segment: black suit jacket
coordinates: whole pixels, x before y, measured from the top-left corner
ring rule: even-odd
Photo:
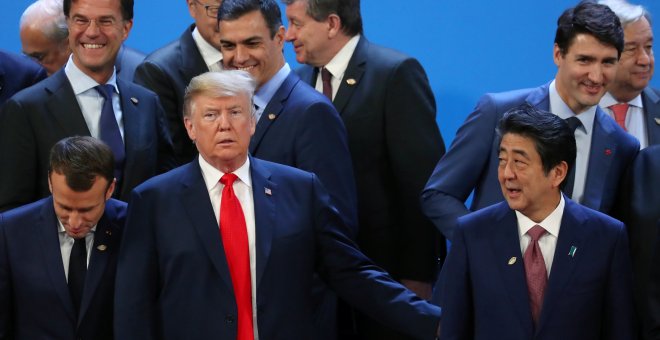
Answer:
[[[54,211],[52,196],[0,215],[0,339],[86,339],[93,340],[112,339],[114,283],[119,246],[126,213],[126,204],[113,199],[107,201],[104,214],[97,225],[88,267],[80,313],[77,317],[67,284],[61,255],[57,219]]]
[[[134,81],[155,92],[159,97],[164,109],[169,125],[174,147],[177,164],[183,164],[192,160],[197,153],[197,149],[189,138],[183,122],[183,98],[185,90],[193,77],[209,71],[192,36],[195,26],[192,25],[176,40],[148,55],[144,61],[136,70]]]
[[[0,157],[4,163],[0,168],[0,211],[19,206],[49,195],[47,176],[50,148],[62,138],[78,135],[90,135],[88,128],[70,83],[62,69],[36,85],[16,95],[7,102],[0,113]],[[125,201],[133,188],[147,179],[161,172],[171,169],[173,165],[171,142],[158,98],[151,92],[135,84],[117,79],[123,116],[126,158],[122,180],[114,196]]]
[[[0,50],[0,109],[6,101],[17,92],[38,82],[47,76],[46,71],[36,63],[27,57],[17,55]]]
[[[419,196],[435,165],[446,149],[435,120],[435,100],[424,70],[417,60],[393,50],[372,44],[361,37],[349,63],[333,103],[340,114],[347,129],[355,176],[358,196],[359,237],[357,242],[367,255],[397,278],[431,281],[437,266],[438,245],[444,249],[444,241],[440,242],[434,227],[421,212]],[[308,66],[303,66],[297,71],[303,80],[315,86],[318,69]]]

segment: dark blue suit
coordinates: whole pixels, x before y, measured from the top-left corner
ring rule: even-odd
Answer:
[[[126,212],[126,204],[113,199],[107,201],[104,214],[97,225],[85,283],[80,312],[77,318],[67,284],[61,254],[58,232],[58,222],[54,211],[52,196],[0,215],[0,339],[83,339],[88,340],[113,339],[112,327],[114,283],[117,258]]]
[[[257,320],[260,339],[313,339],[312,310],[312,274],[317,271],[337,293],[363,310],[421,338],[433,339],[439,319],[439,309],[418,298],[393,281],[361,253],[346,235],[346,228],[337,212],[329,203],[329,197],[315,175],[286,166],[251,158],[250,165],[255,213]],[[117,339],[129,340],[172,339],[236,339],[236,310],[230,277],[219,231],[199,165],[196,161],[147,181],[133,192],[118,268],[115,307],[115,328]]]
[[[0,114],[0,157],[6,165],[0,167],[0,211],[35,201],[50,194],[47,181],[50,147],[63,138],[78,135],[91,135],[64,69],[62,69],[38,84],[21,92],[8,101]],[[123,115],[124,137],[126,157],[122,179],[117,188],[114,196],[122,200],[127,200],[132,189],[145,180],[157,174],[173,167],[172,147],[161,107],[155,94],[135,84],[117,78]]]
[[[138,51],[129,47],[122,45],[118,53],[115,64],[115,68],[118,78],[125,80],[127,82],[132,82],[134,77],[135,71],[136,69],[145,58],[145,54]]]
[[[660,144],[660,91],[649,86],[642,91],[642,103],[643,103],[647,129],[648,145]]]
[[[554,257],[546,289],[538,327],[534,329],[530,309],[516,216],[505,201],[462,217],[458,220],[452,247],[437,285],[434,299],[444,308],[440,339],[549,340],[634,339],[636,332],[632,299],[632,278],[626,231],[622,223],[601,213],[584,207],[565,198],[565,205]],[[568,255],[572,247],[577,248],[573,256]],[[510,265],[512,256],[518,260]]]
[[[36,63],[27,57],[13,54],[0,50],[0,109],[6,101],[17,92],[38,82],[47,76],[46,71]]]
[[[514,107],[526,103],[545,111],[549,111],[549,83],[537,88],[519,90],[495,94],[486,94],[479,101],[475,109],[459,129],[453,142],[446,155],[439,161],[422,194],[422,204],[424,212],[442,233],[451,239],[457,218],[468,213],[504,200],[497,177],[499,143],[495,130],[498,122],[504,113]],[[609,214],[613,207],[620,180],[639,150],[639,142],[619,127],[613,119],[607,116],[601,109],[597,107],[594,123],[591,149],[582,204],[590,208]],[[474,189],[474,196],[469,211],[463,203]]]

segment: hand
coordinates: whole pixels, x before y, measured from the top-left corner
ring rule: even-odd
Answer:
[[[422,281],[412,280],[406,279],[402,279],[401,282],[404,286],[413,292],[418,296],[426,300],[430,300],[432,296],[432,287],[431,283]]]

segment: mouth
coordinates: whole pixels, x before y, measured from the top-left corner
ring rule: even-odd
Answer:
[[[257,66],[255,65],[251,65],[249,66],[239,67],[233,66],[232,68],[236,70],[246,71],[249,72],[252,70]]]
[[[235,141],[231,139],[223,139],[219,141],[218,140],[217,144],[223,146],[231,145],[231,144],[235,143]]]
[[[517,197],[521,194],[521,190],[516,188],[508,188],[507,186],[506,190],[507,194],[508,197],[513,198]]]
[[[83,43],[82,46],[86,49],[99,49],[104,47],[106,45],[104,44],[96,44],[86,43],[88,44]]]
[[[592,95],[596,95],[600,94],[603,88],[603,84],[596,84],[589,82],[584,82],[580,84],[585,88],[586,92]]]

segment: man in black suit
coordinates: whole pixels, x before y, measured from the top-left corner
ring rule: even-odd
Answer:
[[[119,244],[126,214],[126,204],[111,198],[115,185],[113,155],[108,146],[95,138],[83,136],[65,138],[54,146],[50,154],[48,179],[52,196],[10,211],[0,215],[0,339],[112,339],[114,282]]]
[[[401,53],[370,43],[363,35],[359,0],[343,1],[325,1],[321,7],[318,0],[284,0],[289,26],[285,38],[293,44],[298,62],[308,64],[297,70],[302,79],[330,98],[340,114],[347,129],[358,194],[359,245],[366,254],[421,297],[430,297],[431,286],[437,267],[437,258],[444,246],[433,226],[422,214],[419,202],[419,195],[435,164],[444,152],[444,145],[435,120],[435,100],[425,73],[418,61]],[[370,328],[379,329],[384,326],[375,324]]]
[[[38,82],[46,77],[46,73],[44,69],[24,56],[17,55],[6,51],[0,50],[0,109],[6,101],[17,92]]]
[[[32,202],[49,194],[46,178],[49,148],[62,138],[75,135],[90,135],[108,142],[115,155],[117,184],[116,197],[126,199],[133,188],[148,178],[173,167],[171,142],[158,98],[155,94],[137,85],[117,79],[114,65],[117,54],[132,27],[133,0],[100,1],[96,0],[68,0],[63,3],[69,29],[69,40],[72,56],[66,66],[47,79],[15,96],[5,104],[0,115],[0,156],[4,160],[0,170],[0,211]]]
[[[197,150],[188,137],[183,122],[183,95],[186,87],[194,76],[210,71],[217,71],[222,69],[221,64],[222,56],[219,50],[219,41],[217,16],[220,0],[186,0],[190,15],[194,18],[194,23],[176,40],[150,54],[136,70],[135,82],[155,92],[159,96],[167,118],[174,146],[174,151],[177,164],[183,164],[192,160],[197,154]]]

